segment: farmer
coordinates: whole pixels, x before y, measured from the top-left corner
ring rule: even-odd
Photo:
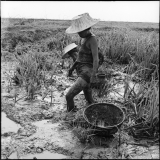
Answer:
[[[70,77],[72,76],[72,72],[76,69],[77,74],[78,76],[77,64],[76,59],[78,55],[77,51],[78,53],[77,45],[74,43],[73,43],[69,45],[64,48],[63,53],[64,53],[62,57],[62,59],[69,58],[71,57],[72,58],[74,63],[70,69],[69,68],[68,75],[66,76]],[[89,87],[84,89],[83,90],[85,97],[89,104],[93,102],[93,100],[91,94],[90,96],[91,92]]]
[[[78,53],[77,54],[78,50],[77,45],[74,43],[71,44],[67,46],[63,49],[63,54],[62,59],[69,58],[71,57],[74,63],[75,61],[76,61]],[[72,75],[72,71],[73,73],[74,69],[76,69],[75,62],[69,70],[68,73],[67,77],[68,76],[71,77]]]
[[[72,19],[72,23],[70,27],[66,29],[66,33],[71,34],[78,33],[79,37],[82,38],[83,41],[80,47],[78,52],[78,56],[75,63],[76,63],[77,70],[78,74],[78,77],[76,81],[70,89],[66,95],[67,106],[67,110],[68,112],[73,111],[77,111],[77,109],[75,106],[73,98],[83,90],[84,92],[85,98],[89,103],[90,104],[94,103],[94,101],[92,97],[92,90],[90,89],[90,85],[92,85],[96,79],[96,74],[99,66],[98,47],[97,41],[94,34],[90,31],[91,27],[96,24],[99,20],[95,19],[92,19],[88,13],[84,13],[75,17]]]

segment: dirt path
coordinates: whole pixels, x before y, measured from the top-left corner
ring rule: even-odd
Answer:
[[[113,159],[117,156],[118,157],[118,152],[116,148],[118,141],[114,141],[111,139],[106,140],[104,144],[99,145],[99,142],[105,140],[97,139],[98,142],[93,144],[82,144],[74,133],[72,128],[66,124],[66,106],[65,95],[70,86],[71,86],[72,82],[67,79],[65,75],[65,70],[62,75],[58,75],[54,78],[57,79],[57,86],[53,95],[53,103],[51,106],[49,103],[51,98],[49,94],[43,101],[41,100],[42,96],[38,95],[35,101],[29,102],[24,100],[23,98],[14,105],[13,99],[14,99],[12,91],[8,94],[7,83],[7,76],[3,73],[13,74],[14,68],[15,67],[14,63],[2,62],[1,65],[1,87],[2,85],[1,94],[1,100],[2,112],[6,113],[7,117],[11,120],[20,124],[21,128],[17,131],[8,132],[8,131],[1,133],[1,138],[2,142],[1,147],[1,158],[4,159],[8,157],[11,159],[25,159],[23,158],[33,159],[33,157],[51,159],[92,159],[92,158],[96,159],[100,158],[103,159],[108,158]],[[124,143],[120,147],[122,155],[119,156],[134,158],[159,158],[159,146],[153,146],[148,148],[131,145]],[[85,107],[86,105],[83,94],[80,94],[74,98],[78,107]],[[24,96],[23,89],[19,97]]]

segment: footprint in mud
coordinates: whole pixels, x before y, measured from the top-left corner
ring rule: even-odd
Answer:
[[[42,153],[43,152],[43,148],[37,147],[36,150],[37,153]]]
[[[19,128],[17,132],[17,136],[14,138],[23,138],[25,136],[29,137],[30,136],[34,134],[35,132],[36,134],[37,128],[37,127],[31,124],[27,124],[23,126],[22,127],[24,128]]]
[[[50,106],[49,104],[42,104],[41,107],[41,109],[48,110],[49,110]]]
[[[52,144],[48,143],[46,143],[45,148],[46,150],[50,151],[55,148],[54,147]]]
[[[30,146],[26,147],[23,149],[22,148],[23,152],[24,153],[19,156],[18,156],[17,152],[12,153],[8,158],[11,159],[65,159],[69,157],[65,155],[69,155],[65,153],[64,154],[62,153],[63,149],[64,148],[59,148],[58,146],[54,146],[54,144],[48,143],[46,143],[44,147],[40,146],[42,147],[37,147],[33,144],[30,144]],[[4,154],[3,158],[5,156]],[[56,153],[57,152],[59,153]],[[17,158],[18,157],[20,158]]]
[[[1,136],[6,137],[14,136],[16,133],[12,132],[7,132],[3,134],[1,134]]]

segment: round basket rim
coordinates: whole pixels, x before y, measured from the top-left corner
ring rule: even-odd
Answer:
[[[118,126],[124,122],[125,118],[125,114],[123,110],[124,109],[122,109],[114,104],[112,103],[105,103],[101,102],[103,103],[94,103],[88,106],[86,106],[88,107],[83,110],[83,116],[86,121],[93,126],[105,129],[111,129]],[[85,114],[86,110],[90,107],[95,106],[93,105],[98,105],[96,104],[101,105],[105,105],[103,104],[108,105],[112,105],[118,108],[119,110],[120,108],[120,110],[123,114],[123,120],[119,123],[115,125],[111,126],[103,127],[104,126],[99,126],[95,125],[90,122],[89,121]]]

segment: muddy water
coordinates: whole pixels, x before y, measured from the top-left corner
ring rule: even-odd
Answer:
[[[21,126],[8,118],[7,117],[5,113],[3,112],[1,112],[1,130],[2,128],[1,134],[3,134],[9,132],[15,132],[16,133],[17,132],[20,127],[21,129]]]
[[[20,158],[23,159],[33,159],[35,157],[38,159],[65,159],[69,156],[67,156],[60,154],[56,153],[52,153],[48,151],[44,151],[43,153],[35,154],[29,154],[26,156]]]
[[[114,98],[114,99],[123,98],[124,96],[125,86],[123,82],[122,84],[118,84],[114,87],[116,91],[117,92],[114,91],[110,92],[110,96]],[[137,93],[138,93],[140,86],[141,85],[137,84],[135,85],[131,80],[129,83],[129,88],[132,89],[134,88],[134,92]]]
[[[22,157],[19,158],[22,159],[31,159],[35,158],[40,159],[64,159],[68,157],[69,156],[62,155],[64,154],[52,153],[48,151],[44,151],[43,153],[31,154],[26,155]],[[11,159],[18,159],[18,156],[16,152],[12,153],[9,157]]]

